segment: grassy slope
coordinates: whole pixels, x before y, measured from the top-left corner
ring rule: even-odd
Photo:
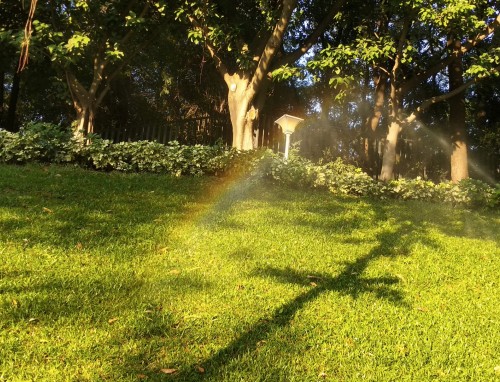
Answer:
[[[500,215],[496,212],[474,212],[433,204],[371,201],[351,198],[336,198],[321,192],[290,190],[250,180],[232,182],[203,178],[171,178],[154,175],[106,174],[61,167],[1,167],[0,176],[0,380],[19,381],[105,380],[120,381],[155,380],[260,381],[425,381],[430,380],[487,381],[500,379],[494,368],[500,364],[500,308],[498,303],[500,264]],[[161,369],[177,369],[169,376]]]

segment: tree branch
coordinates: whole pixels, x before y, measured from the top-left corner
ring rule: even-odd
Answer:
[[[283,0],[283,8],[279,19],[277,22],[260,58],[256,69],[250,84],[249,88],[254,95],[270,69],[270,64],[282,42],[283,38],[285,32],[292,14],[297,4],[297,0]]]
[[[253,55],[253,61],[258,62],[260,57],[262,54],[272,33],[272,30],[267,30],[263,28],[264,30],[259,31],[254,38],[250,45],[250,48]]]
[[[417,74],[401,85],[399,90],[401,94],[406,94],[417,86],[423,81],[433,75],[437,74],[448,66],[456,57],[454,56],[447,56],[432,67]]]
[[[27,19],[24,30],[24,37],[21,46],[21,50],[17,72],[20,73],[27,66],[29,57],[29,49],[32,33],[32,26],[37,4],[37,0],[31,0],[28,18]]]
[[[448,67],[448,66],[453,60],[457,58],[456,55],[448,55],[431,68],[419,73],[401,85],[400,90],[402,94],[405,94],[413,89],[424,80],[438,73]],[[494,32],[500,25],[500,13],[494,21],[488,24],[481,34],[478,35],[473,39],[462,45],[461,50],[461,54],[465,54]]]
[[[80,108],[79,104],[84,103],[85,98],[87,98],[88,93],[84,87],[77,79],[75,75],[68,69],[66,69],[65,72],[67,82],[70,92],[74,106],[78,109]]]
[[[396,73],[400,66],[404,47],[406,39],[410,29],[411,25],[413,22],[412,18],[409,15],[409,17],[405,19],[399,40],[398,41],[398,45],[396,54],[395,59],[394,57],[395,62],[391,71],[391,72],[394,77]]]
[[[93,78],[88,92],[93,96],[95,96],[99,87],[99,86],[104,78],[103,75],[105,69],[108,63],[107,59],[103,58],[103,54],[104,46],[101,47],[96,54],[94,58],[93,73]]]
[[[455,96],[459,94],[471,86],[489,77],[483,77],[481,78],[475,77],[464,83],[460,86],[450,92],[433,97],[426,100],[409,116],[402,122],[409,123],[415,121],[418,116],[426,109],[432,105],[446,100]],[[497,71],[500,69],[500,65],[493,70]]]
[[[209,51],[210,55],[214,61],[216,68],[228,86],[229,86],[230,75],[227,66],[222,59],[217,53],[216,47],[206,38],[205,43],[206,47]],[[208,36],[208,29],[206,26],[202,26],[192,15],[189,15],[188,18],[191,23],[194,27],[202,30],[205,37]]]
[[[125,35],[119,42],[120,45],[122,45],[128,42],[133,35],[135,34],[136,30],[137,29],[130,29]],[[141,18],[143,18],[146,14],[149,8],[149,5],[146,1],[146,3],[141,11],[141,12],[138,17]],[[129,5],[131,6],[134,2],[133,0]]]
[[[464,44],[463,45],[461,49],[462,53],[466,53],[476,46],[485,39],[493,33],[494,33],[496,29],[500,26],[500,14],[495,18],[496,19],[486,26],[482,33],[478,35],[473,39]]]
[[[391,113],[392,117],[396,117],[399,101],[400,101],[399,96],[400,95],[399,90],[396,85],[397,83],[397,72],[401,63],[404,46],[406,39],[413,21],[412,17],[408,16],[404,21],[403,27],[401,33],[398,43],[396,54],[394,60],[394,64],[390,72],[389,79],[390,77],[390,100],[392,105],[391,109]]]
[[[292,64],[305,54],[316,43],[318,39],[321,35],[325,31],[346,0],[339,0],[332,6],[326,16],[322,20],[316,27],[312,33],[308,36],[296,50],[285,55],[281,57],[276,62],[273,66],[276,68],[288,64]]]

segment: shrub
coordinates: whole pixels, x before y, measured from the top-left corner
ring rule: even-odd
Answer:
[[[394,180],[387,183],[377,182],[361,170],[352,165],[346,164],[340,159],[324,164],[315,164],[303,158],[295,156],[286,161],[278,155],[274,155],[268,168],[268,176],[275,181],[290,185],[308,187],[326,188],[331,192],[338,195],[351,195],[375,197],[385,199],[390,198],[407,200],[439,201],[471,207],[494,207],[500,205],[500,186],[494,188],[483,182],[471,179],[464,180],[457,184],[453,184],[448,182],[436,184],[419,178]]]
[[[499,203],[498,194],[499,189],[497,184],[496,189],[491,187],[486,183],[479,180],[473,179],[464,179],[458,183],[458,188],[459,188],[461,203],[475,207],[484,205],[492,207]]]
[[[287,161],[274,154],[268,170],[268,175],[276,181],[291,185],[304,187],[325,188],[335,194],[344,195],[380,195],[379,186],[366,174],[354,166],[344,163],[341,159],[322,165],[317,165],[310,161],[293,153]]]
[[[335,194],[346,195],[371,196],[381,196],[381,189],[378,183],[374,182],[372,178],[361,170],[352,165],[345,163],[339,158],[332,162],[320,166],[318,182],[324,181],[330,191]]]
[[[26,125],[18,134],[0,130],[0,161],[7,163],[26,163],[32,161],[42,162],[67,163],[72,162],[88,168],[107,171],[146,172],[163,173],[177,175],[220,175],[227,172],[244,171],[252,169],[263,155],[263,151],[256,151],[243,152],[224,146],[220,143],[213,146],[195,145],[191,146],[181,145],[177,142],[171,142],[166,145],[155,142],[143,141],[114,143],[94,135],[89,135],[85,144],[73,140],[71,132],[59,126],[46,123],[34,123]]]
[[[113,170],[121,171],[166,173],[176,175],[220,175],[226,172],[247,169],[252,166],[255,158],[259,158],[262,154],[257,151],[245,152],[240,152],[234,149],[228,149],[221,145],[208,146],[200,145],[180,145],[176,140],[165,145],[155,142],[146,141],[114,143],[94,137],[89,145],[82,147],[79,154],[82,163],[95,169],[108,171]]]
[[[0,130],[0,161],[7,163],[17,162],[17,155],[19,143],[19,138],[18,134],[12,133],[4,130]]]
[[[438,199],[436,190],[436,186],[433,182],[424,180],[418,177],[414,179],[407,179],[403,178],[396,180],[390,181],[389,186],[390,191],[395,197],[407,200],[436,200]]]
[[[216,175],[253,170],[260,162],[265,175],[277,182],[297,187],[324,188],[337,195],[350,195],[409,200],[439,201],[473,207],[495,207],[500,205],[500,186],[494,188],[483,182],[471,179],[464,180],[457,184],[447,183],[435,184],[420,178],[412,179],[401,179],[385,183],[377,182],[361,170],[338,159],[332,162],[316,164],[298,155],[296,150],[291,151],[290,159],[284,161],[283,156],[260,150],[242,151],[224,147],[221,143],[211,146],[196,145],[192,146],[181,145],[177,142],[171,142],[167,145],[146,141],[113,143],[90,134],[85,145],[76,141],[69,130],[57,125],[39,122],[27,124],[18,134],[0,130],[0,161],[8,163],[26,163],[32,161],[62,163],[74,163],[94,169],[107,171],[150,172],[179,175]]]
[[[323,186],[317,181],[318,177],[318,167],[316,166],[310,161],[300,156],[299,157],[294,151],[291,155],[289,160],[282,160],[277,156],[273,156],[268,168],[267,173],[274,179],[285,184],[300,187],[312,187]]]
[[[71,131],[59,125],[41,122],[32,122],[22,127],[19,133],[12,133],[0,130],[0,158],[3,162],[12,163],[24,163],[32,161],[59,163],[70,162],[74,160],[75,147],[77,144],[73,139]]]
[[[80,148],[79,156],[82,164],[98,170],[102,170],[109,171],[113,170],[131,172],[143,171],[148,172],[169,172],[173,166],[168,164],[168,151],[165,146],[155,142],[140,141],[138,142],[122,142],[114,144],[110,141],[101,139],[93,136],[88,144]]]

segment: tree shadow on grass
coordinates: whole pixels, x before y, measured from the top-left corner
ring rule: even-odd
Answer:
[[[65,278],[56,276],[38,281],[31,280],[23,285],[0,285],[0,321],[13,323],[26,322],[31,319],[44,323],[54,322],[63,318],[84,318],[91,321],[105,323],[107,319],[126,311],[134,308],[130,301],[137,293],[141,293],[144,281],[132,272],[108,270],[98,275],[87,274],[69,278]],[[186,294],[210,287],[209,283],[183,275],[176,275],[164,279],[165,285],[170,287],[177,294]]]
[[[347,262],[341,272],[335,276],[314,271],[306,272],[301,272],[291,269],[283,269],[268,267],[255,270],[253,275],[273,279],[280,283],[292,284],[311,287],[310,289],[300,294],[290,301],[276,309],[271,316],[259,321],[250,329],[209,358],[172,376],[174,380],[190,381],[208,378],[216,378],[231,361],[251,352],[257,351],[259,344],[266,340],[273,333],[288,326],[298,311],[302,310],[305,305],[317,299],[326,292],[334,292],[356,299],[363,294],[372,294],[377,298],[384,299],[401,308],[410,308],[409,304],[404,300],[404,294],[396,288],[400,280],[395,277],[388,276],[371,278],[362,276],[373,261],[385,257],[393,258],[407,254],[403,251],[394,250],[393,246],[414,227],[407,224],[402,224],[395,229],[382,232],[377,237],[378,245],[365,255],[351,262]],[[201,374],[195,372],[199,364],[203,366],[205,373]],[[378,209],[378,213],[383,216],[383,211]]]
[[[327,207],[313,204],[319,199],[308,197],[305,192],[303,198],[298,198],[296,192],[291,195],[278,188],[278,198],[274,193],[274,187],[260,186],[250,188],[246,187],[242,193],[232,193],[228,199],[221,200],[214,209],[201,223],[205,229],[211,229],[227,223],[221,215],[231,214],[241,200],[253,200],[259,203],[272,204],[277,213],[272,217],[278,224],[287,224],[293,227],[302,226],[327,236],[333,233],[345,237],[344,241],[355,244],[364,240],[348,235],[364,229],[358,218],[363,209],[373,215],[363,223],[365,227],[371,223],[378,226],[374,237],[370,234],[365,241],[370,242],[375,240],[375,247],[365,254],[352,261],[342,263],[344,268],[337,275],[325,273],[314,269],[307,271],[300,271],[290,268],[265,267],[254,270],[250,275],[271,279],[278,283],[301,286],[308,289],[274,310],[271,316],[266,315],[259,320],[248,330],[211,356],[190,365],[180,362],[181,367],[179,371],[169,376],[152,372],[148,374],[148,380],[173,380],[192,381],[205,379],[218,380],[226,377],[231,364],[248,355],[257,355],[260,345],[279,331],[289,326],[297,313],[310,303],[330,292],[357,299],[366,293],[403,309],[411,308],[399,286],[401,278],[388,275],[377,277],[366,277],[367,269],[375,262],[383,258],[395,258],[410,255],[412,246],[419,244],[438,249],[442,245],[429,235],[429,228],[435,228],[446,233],[446,221],[442,219],[446,214],[443,207],[438,210],[439,218],[434,224],[428,212],[423,211],[424,204],[414,204],[412,208],[401,202],[393,203],[345,198],[337,198],[329,203]],[[230,260],[241,261],[256,257],[251,248],[241,247],[234,250],[229,256]],[[280,210],[286,211],[294,208],[304,208],[306,212],[303,217],[290,221],[282,221]],[[146,360],[153,355],[145,355],[129,361],[123,370],[129,375],[138,359]],[[356,207],[358,215],[346,215],[345,211]],[[235,228],[237,229],[249,229],[250,225]],[[255,371],[255,379],[259,380],[259,372]],[[199,372],[200,365],[204,370],[203,374]],[[301,201],[297,207],[297,198]],[[267,380],[273,377],[266,375]]]
[[[113,173],[107,174],[60,167],[44,169],[36,167],[22,167],[0,181],[0,192],[4,192],[4,197],[0,199],[0,212],[5,211],[0,217],[0,241],[17,250],[23,250],[39,245],[65,251],[73,250],[77,245],[89,249],[104,249],[117,242],[135,243],[140,242],[147,232],[148,226],[152,226],[150,234],[157,228],[168,232],[188,211],[189,203],[198,200],[210,183],[192,178],[175,179],[169,176],[155,175],[121,174]]]

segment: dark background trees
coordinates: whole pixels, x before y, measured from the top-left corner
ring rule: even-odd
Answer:
[[[500,178],[499,162],[498,67],[500,63],[498,42],[499,8],[497,1],[413,1],[290,1],[232,2],[221,0],[169,3],[142,1],[98,2],[93,0],[38,2],[33,29],[29,64],[23,72],[17,71],[21,39],[28,11],[20,1],[10,0],[0,9],[0,77],[2,84],[0,111],[0,128],[15,131],[27,121],[38,120],[69,126],[73,123],[74,132],[94,132],[120,139],[156,139],[162,130],[174,123],[202,117],[209,121],[225,121],[225,129],[219,122],[203,123],[205,143],[220,139],[242,150],[264,145],[276,148],[280,136],[272,122],[285,112],[307,118],[300,133],[295,134],[303,154],[315,159],[341,157],[364,168],[370,175],[385,180],[401,176],[421,176],[432,180],[451,179],[457,181],[470,175],[487,179]],[[181,124],[170,138],[192,143],[200,139],[199,135],[187,133],[188,124]],[[188,129],[199,130],[198,121]],[[145,136],[147,130],[159,132]]]

